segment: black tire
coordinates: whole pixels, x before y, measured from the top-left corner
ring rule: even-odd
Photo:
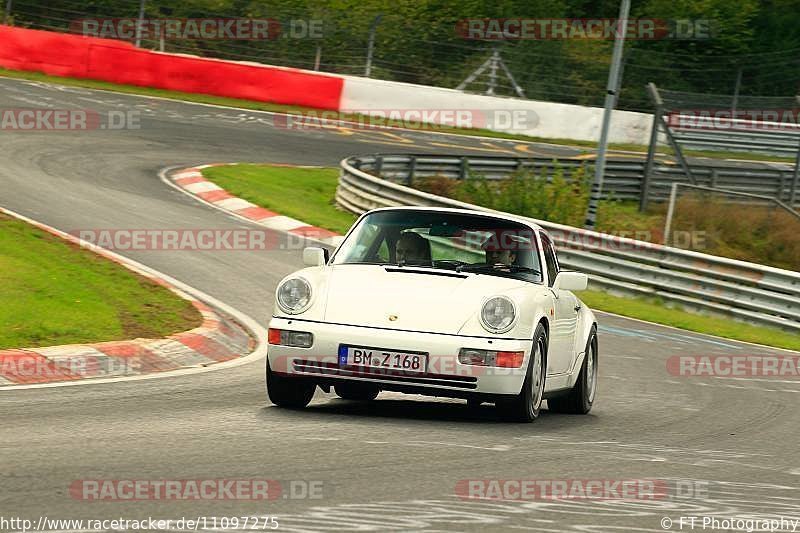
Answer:
[[[567,395],[548,399],[548,409],[553,412],[571,414],[586,414],[590,412],[594,401],[597,387],[598,345],[596,327],[592,325],[586,348],[586,353],[577,382]]]
[[[370,401],[375,399],[381,390],[376,386],[368,383],[352,382],[334,384],[334,389],[337,395],[343,399],[361,401]]]
[[[272,372],[268,362],[267,361],[266,374],[266,384],[268,396],[271,402],[280,407],[297,409],[306,407],[313,397],[316,389],[316,384],[306,378],[298,377],[288,377],[279,375]]]
[[[538,418],[541,408],[546,377],[546,366],[548,339],[544,326],[541,322],[537,327],[533,339],[533,347],[527,370],[527,374],[520,393],[514,398],[510,400],[501,400],[496,403],[497,408],[504,419],[517,422],[532,422]]]

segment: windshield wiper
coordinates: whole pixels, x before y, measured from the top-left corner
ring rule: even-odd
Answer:
[[[509,265],[497,264],[493,265],[487,264],[466,264],[460,265],[456,268],[456,272],[479,272],[484,271],[504,273],[517,273],[521,272],[526,273],[530,273],[536,275],[542,275],[539,270],[528,267],[517,265]]]

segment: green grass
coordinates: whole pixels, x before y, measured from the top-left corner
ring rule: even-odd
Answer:
[[[202,170],[205,176],[235,195],[282,214],[340,233],[346,232],[357,217],[336,208],[333,199],[338,180],[338,170],[333,168],[311,169],[263,165],[243,164],[209,168]],[[697,332],[711,334],[732,339],[790,349],[800,350],[800,340],[797,336],[777,329],[749,325],[727,319],[697,314],[675,307],[669,307],[659,300],[643,298],[623,298],[591,290],[578,293],[582,300],[593,309],[599,310]],[[632,209],[627,207],[620,210],[620,214]]]
[[[357,218],[350,213],[336,208],[333,201],[338,181],[338,170],[331,168],[319,169],[246,164],[206,168],[202,171],[206,177],[234,195],[283,215],[298,219],[309,224],[344,234]]]
[[[200,314],[188,301],[113,262],[17,220],[0,214],[0,339],[0,348],[22,348],[143,338],[157,338],[199,326],[202,320]]]
[[[655,298],[633,297],[620,297],[593,290],[576,293],[590,308],[648,321],[696,332],[709,334],[731,339],[800,351],[800,336],[774,328],[756,326],[720,317],[702,315],[688,312],[678,307],[667,306],[663,301]]]
[[[18,71],[0,68],[0,76],[26,80],[59,84],[69,86],[111,91],[129,94],[133,94],[246,109],[294,114],[320,111],[311,108],[200,94],[113,83],[95,80],[54,76],[36,72]],[[472,136],[480,136],[501,139],[516,140],[584,148],[583,154],[597,147],[597,142],[568,139],[556,139],[524,135],[518,135],[477,128],[473,129],[438,126],[433,126],[430,131]],[[786,158],[742,152],[700,151],[687,150],[684,155],[722,159],[732,158],[762,161],[775,161],[794,162],[794,158]],[[649,148],[645,145],[626,143],[609,143],[609,150],[646,153]],[[345,120],[359,120],[362,116],[353,114],[337,113],[338,118]],[[662,146],[660,155],[672,155],[671,149]],[[387,121],[387,125],[399,127],[403,125],[396,121]]]

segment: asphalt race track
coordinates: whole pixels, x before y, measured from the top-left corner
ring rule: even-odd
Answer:
[[[275,516],[282,531],[468,531],[525,529],[546,532],[662,531],[662,517],[670,517],[677,531],[679,516],[800,518],[800,456],[798,452],[800,380],[675,377],[667,372],[666,361],[672,355],[755,354],[781,352],[600,314],[601,369],[598,401],[589,417],[544,414],[535,424],[521,425],[499,422],[490,405],[472,413],[464,402],[385,394],[367,406],[319,392],[309,409],[299,412],[277,409],[267,402],[263,382],[264,360],[208,373],[128,382],[0,392],[0,515],[30,518],[94,518]],[[38,107],[138,111],[142,117],[140,130],[79,132],[1,132],[0,205],[66,231],[93,228],[241,228],[249,225],[193,200],[159,181],[158,170],[167,166],[231,161],[276,162],[334,166],[345,156],[370,152],[528,153],[570,155],[572,149],[413,132],[297,131],[276,128],[268,114],[0,79],[0,108]],[[127,255],[212,295],[266,325],[277,280],[301,265],[300,251],[267,252],[136,252]],[[68,487],[77,480],[256,479],[322,484],[322,498],[304,499],[300,493],[266,503],[237,500],[193,501],[95,502],[72,498]],[[694,480],[696,491],[670,492],[656,500],[619,499],[560,501],[464,501],[455,494],[460,479],[661,480],[671,485],[678,480]]]

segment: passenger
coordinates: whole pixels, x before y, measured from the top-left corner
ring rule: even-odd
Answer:
[[[396,244],[396,259],[398,263],[429,263],[431,260],[431,253],[430,246],[427,240],[418,233],[410,232],[402,233]]]

